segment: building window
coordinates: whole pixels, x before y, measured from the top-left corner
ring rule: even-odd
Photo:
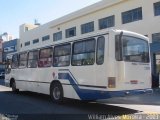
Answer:
[[[154,3],[154,12],[155,16],[159,16],[160,14],[160,2],[156,2],[158,3]]]
[[[5,49],[2,51],[7,52],[8,52],[8,47],[5,47],[7,48],[3,48]]]
[[[58,32],[53,34],[53,41],[63,40],[62,39],[62,31]]]
[[[55,46],[54,51],[53,66],[57,67],[68,66],[70,65],[70,59],[71,49],[71,45],[69,44],[64,44],[66,45]]]
[[[25,53],[21,53],[19,56],[19,68],[25,68],[27,65],[27,54],[28,56],[27,52]]]
[[[122,13],[122,22],[123,24],[132,22],[140,20],[142,20],[142,8],[140,8],[142,7],[138,8],[128,11]]]
[[[72,65],[75,66],[80,66],[89,65],[93,65],[95,61],[95,40],[94,38],[90,38],[90,39],[84,41],[76,42],[73,44],[73,48],[72,61]]]
[[[76,36],[76,27],[71,27],[73,28],[66,29],[66,38],[67,38],[71,37]]]
[[[15,46],[12,46],[4,48],[4,52],[14,52],[16,50]]]
[[[19,59],[18,54],[16,54],[12,56],[12,64],[11,65],[12,69],[14,69],[18,68],[19,64],[18,60],[19,62]]]
[[[40,52],[39,56],[38,67],[50,67],[52,64],[52,48],[44,48],[46,49],[41,49]]]
[[[34,50],[36,51],[30,51],[28,55],[28,68],[36,68],[38,66],[38,62],[37,64],[39,53],[38,55],[38,50]]]
[[[99,19],[99,28],[100,30],[103,29],[107,28],[112,27],[115,25],[115,16],[113,15],[114,16],[110,16],[105,18]]]
[[[33,44],[39,43],[39,39],[34,39],[33,42]]]
[[[83,34],[88,33],[94,31],[94,22],[91,22],[83,24],[81,26],[81,33]]]
[[[105,38],[103,37],[99,37],[97,41],[97,52],[96,59],[97,65],[102,65],[104,62],[104,56],[105,42]]]
[[[30,45],[30,41],[26,42],[25,41],[25,46],[29,46]]]
[[[160,33],[154,33],[156,34],[152,34],[152,42],[160,42]]]
[[[42,36],[42,41],[45,41],[50,39],[50,37],[51,36],[47,35],[43,37]]]
[[[28,27],[25,27],[25,32],[30,30],[29,29]]]

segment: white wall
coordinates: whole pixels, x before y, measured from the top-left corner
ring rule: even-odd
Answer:
[[[27,49],[31,49],[36,47],[40,47],[48,45],[53,44],[53,33],[55,33],[59,31],[62,31],[64,40],[75,39],[80,36],[85,36],[80,34],[81,30],[80,25],[89,22],[94,21],[95,27],[95,32],[98,32],[98,21],[100,19],[111,15],[115,15],[115,27],[109,28],[110,29],[123,29],[132,31],[146,35],[150,38],[150,42],[152,42],[152,34],[155,33],[159,33],[160,31],[160,16],[154,16],[154,12],[153,3],[160,1],[160,0],[116,0],[116,2],[114,2],[114,4],[104,8],[104,6],[106,6],[113,2],[114,1],[110,1],[104,0],[103,1],[92,6],[81,10],[61,18],[40,26],[36,28],[23,33],[23,35],[21,31],[20,34],[20,44],[22,43],[23,45],[21,49],[20,50],[22,51]],[[130,10],[134,9],[140,7],[142,7],[143,15],[143,19],[141,20],[125,24],[122,24],[122,22],[121,13]],[[77,29],[76,35],[78,35],[72,38],[65,38],[65,29],[66,29],[76,26],[76,31]],[[50,35],[50,40],[43,42],[42,41],[42,37],[47,35]],[[37,39],[38,37],[40,41],[38,44],[32,45],[32,40]],[[30,41],[31,45],[27,47],[24,46],[25,41]],[[23,29],[21,27],[20,31],[25,29]],[[87,11],[85,13],[85,10],[89,10]],[[57,29],[60,28],[60,30]],[[84,14],[87,13],[86,15]]]

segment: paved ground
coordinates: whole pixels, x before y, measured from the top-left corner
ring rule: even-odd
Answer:
[[[4,85],[4,80],[0,79],[0,85]]]
[[[56,120],[57,118],[71,120],[80,119],[78,120],[88,119],[88,115],[112,115],[108,117],[110,117],[114,116],[131,115],[146,113],[159,113],[160,115],[160,90],[154,90],[156,91],[152,94],[148,94],[135,96],[131,96],[118,98],[114,98],[106,100],[102,100],[97,102],[88,103],[80,101],[66,99],[66,102],[63,104],[56,104],[51,101],[50,97],[46,95],[28,92],[20,92],[19,94],[13,93],[12,93],[10,88],[0,85],[0,120],[1,120],[2,116],[4,117],[7,116],[7,119],[8,118],[13,117],[13,118],[17,117],[20,119],[28,118],[27,120],[33,119],[33,117],[35,117],[34,119],[44,119],[44,120],[52,118],[56,116]],[[13,115],[11,116],[8,117],[8,115]],[[158,116],[159,118],[160,120],[160,116]],[[28,116],[31,115],[30,117]]]

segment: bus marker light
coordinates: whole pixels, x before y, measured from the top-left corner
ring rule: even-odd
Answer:
[[[138,80],[130,80],[130,83],[133,84],[138,84]]]
[[[108,88],[115,88],[116,86],[116,78],[114,77],[109,77],[108,80]]]

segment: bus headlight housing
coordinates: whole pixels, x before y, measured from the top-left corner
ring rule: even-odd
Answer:
[[[116,88],[116,78],[114,77],[109,77],[108,80],[108,88]]]

